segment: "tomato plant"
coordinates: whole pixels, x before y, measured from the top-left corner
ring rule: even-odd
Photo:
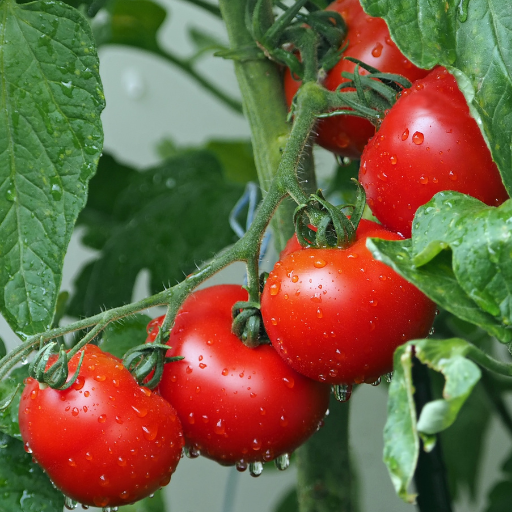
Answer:
[[[166,365],[159,389],[161,395],[175,407],[182,422],[187,445],[191,450],[226,465],[235,464],[243,471],[250,462],[266,462],[293,451],[316,431],[326,412],[330,391],[329,387],[300,375],[286,365],[271,346],[263,345],[255,349],[247,348],[231,331],[231,308],[238,301],[247,300],[247,292],[237,285],[218,285],[195,292],[185,302],[179,312],[168,342],[171,347],[167,355],[184,355],[183,360]],[[159,318],[148,325],[150,340],[156,336],[157,327],[163,320]]]
[[[355,64],[343,58],[351,57],[362,61],[386,73],[393,73],[402,75],[412,82],[426,75],[427,71],[419,68],[411,63],[400,51],[391,38],[387,25],[383,19],[369,16],[362,10],[358,2],[334,2],[326,9],[339,12],[347,23],[346,48],[343,53],[343,57],[333,68],[328,71],[323,81],[323,85],[329,90],[334,91],[341,84],[349,80],[341,76],[345,72],[354,73]],[[358,116],[343,115],[320,120],[316,128],[316,142],[321,146],[339,155],[354,158],[359,158],[365,145],[375,132],[375,128],[370,121]],[[290,105],[294,96],[301,85],[301,81],[294,78],[290,71],[286,69],[284,77],[284,87],[288,105]],[[361,70],[361,74],[365,74],[365,70]]]
[[[101,507],[113,507],[132,503],[152,494],[161,487],[167,485],[180,459],[184,442],[180,421],[171,405],[149,389],[139,386],[120,360],[92,345],[87,345],[78,377],[68,390],[60,390],[44,387],[33,378],[29,378],[21,396],[19,422],[25,448],[45,470],[57,488],[70,498],[86,505]],[[81,353],[70,359],[69,370],[75,372]]]
[[[346,249],[324,249],[308,248],[289,253],[277,263],[268,278],[261,299],[262,313],[268,335],[279,354],[295,370],[318,381],[336,384],[371,383],[392,369],[392,359],[395,348],[410,339],[425,337],[432,325],[435,313],[435,305],[413,286],[380,262],[376,261],[366,247],[365,242],[368,237],[396,240],[401,238],[371,221],[362,220],[358,228],[356,241]]]
[[[438,192],[445,190],[455,190],[472,196],[491,206],[497,206],[508,198],[497,167],[474,119],[470,116],[469,109],[454,77],[443,67],[433,71],[425,78],[417,81],[410,90],[406,90],[384,119],[376,135],[365,148],[362,157],[359,178],[367,193],[367,200],[372,212],[385,227],[410,238],[413,217],[419,206],[425,204]]]

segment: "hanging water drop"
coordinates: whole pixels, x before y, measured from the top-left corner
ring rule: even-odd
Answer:
[[[191,459],[197,458],[200,454],[200,452],[196,447],[190,446],[192,447],[185,447],[183,450],[186,456]]]
[[[78,504],[78,502],[69,497],[65,496],[65,502],[64,504],[66,509],[71,510],[73,510],[77,508]]]
[[[352,385],[348,384],[340,384],[338,385],[333,385],[332,387],[333,393],[337,401],[341,402],[345,402],[349,400],[352,392]]]
[[[249,466],[249,471],[252,477],[258,477],[262,474],[263,470],[263,463],[258,461],[254,462],[251,462]]]
[[[290,458],[289,454],[285,453],[275,459],[275,465],[278,470],[283,471],[287,469],[290,465]]]
[[[247,462],[243,460],[241,460],[237,462],[235,466],[237,471],[242,472],[246,471],[246,470],[248,466]]]
[[[381,384],[381,378],[380,376],[377,380],[371,383],[372,386],[377,386]]]
[[[386,373],[384,376],[387,383],[391,383],[392,381],[393,376],[393,372],[388,372],[390,373]]]

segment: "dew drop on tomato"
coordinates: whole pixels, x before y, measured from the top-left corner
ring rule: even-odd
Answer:
[[[105,414],[98,416],[98,422],[101,423],[105,423],[107,418]]]
[[[138,417],[142,418],[148,415],[148,410],[145,408],[136,408],[138,407],[131,405],[132,408]]]
[[[236,462],[235,466],[237,471],[242,472],[246,471],[246,470],[248,466],[247,462],[243,460],[239,460],[241,461]]]
[[[294,387],[295,383],[293,377],[283,377],[283,379],[282,379],[286,386],[291,389]]]
[[[423,185],[427,185],[429,182],[429,178],[423,175],[421,177],[420,175],[419,182]]]
[[[383,48],[383,45],[379,42],[377,42],[375,46],[372,50],[372,52],[371,52],[373,57],[377,58],[381,56]]]
[[[424,134],[421,132],[417,131],[413,134],[412,139],[413,143],[417,145],[419,145],[423,144],[424,140]]]
[[[448,175],[450,179],[450,180],[455,181],[459,178],[457,177],[456,173],[453,171],[449,171]]]
[[[142,426],[143,434],[145,439],[149,441],[153,441],[156,437],[158,433],[158,426],[148,425],[150,426]]]
[[[225,427],[224,423],[221,418],[215,425],[214,430],[214,432],[218,435],[224,435],[225,433]]]

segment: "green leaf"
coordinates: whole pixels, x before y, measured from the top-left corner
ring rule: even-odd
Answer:
[[[98,312],[99,306],[110,307],[117,306],[130,301],[135,280],[141,270],[148,269],[151,275],[150,287],[152,294],[183,280],[184,276],[196,269],[196,265],[212,257],[218,251],[237,240],[228,223],[229,213],[243,191],[240,185],[227,183],[222,174],[222,167],[211,151],[191,151],[179,152],[176,157],[153,169],[133,175],[129,185],[124,188],[115,201],[113,212],[100,226],[95,222],[84,220],[87,238],[105,224],[110,223],[112,228],[98,260],[88,265],[76,281],[76,292],[70,304],[69,314],[75,316],[88,315]],[[109,176],[104,174],[97,176],[99,187],[103,182],[108,188]],[[86,210],[83,219],[88,219]]]
[[[293,487],[287,492],[283,498],[279,501],[274,510],[274,512],[297,512],[299,511],[297,491],[295,487]]]
[[[37,464],[32,461],[32,457],[24,451],[22,442],[5,435],[0,435],[0,512],[25,512],[29,511],[48,512],[62,512],[64,505],[64,498],[61,492],[55,489],[48,478]]]
[[[0,409],[0,431],[14,438],[21,439],[18,420],[18,411],[21,394],[24,385],[23,382],[28,376],[28,366],[23,366],[13,370],[7,378],[3,379],[0,383],[0,403],[9,398],[9,407]],[[13,392],[17,393],[12,397]]]
[[[1,359],[6,355],[7,351],[6,346],[2,338],[0,338],[0,359]]]
[[[505,474],[503,480],[497,483],[491,490],[488,496],[488,505],[485,510],[485,512],[509,512],[510,508],[510,504],[512,501],[512,452],[503,465],[502,469]]]
[[[430,437],[452,425],[465,401],[480,377],[480,369],[473,363],[464,357],[471,345],[462,339],[454,338],[446,340],[428,339],[411,341],[396,350],[394,358],[394,377],[389,389],[388,408],[388,416],[384,432],[384,459],[398,495],[406,501],[413,502],[415,496],[408,493],[408,488],[414,474],[419,451],[419,434],[430,444],[435,441]],[[446,380],[441,398],[430,402],[425,405],[417,421],[413,395],[414,391],[411,373],[413,346],[415,356],[432,369],[443,374]]]
[[[232,182],[244,184],[250,181],[258,181],[258,177],[253,155],[252,145],[250,141],[246,140],[235,141],[217,140],[212,140],[207,143],[205,147],[215,155],[223,167],[225,179]]]
[[[124,506],[119,509],[125,512],[169,512],[169,507],[166,508],[164,497],[164,490],[159,490],[151,497],[146,498],[131,505]]]
[[[386,242],[374,239],[368,242],[368,246],[376,258],[393,267],[397,272],[410,281],[441,306],[462,319],[481,327],[504,342],[512,341],[512,304],[511,300],[512,282],[512,273],[510,265],[510,256],[512,249],[512,239],[510,235],[510,220],[512,216],[512,201],[508,200],[498,208],[490,207],[471,197],[452,191],[437,193],[432,200],[418,210],[414,218],[412,239],[398,242]]]
[[[403,53],[418,66],[429,69],[438,64],[448,67],[453,71],[467,100],[473,115],[479,122],[501,174],[507,191],[512,194],[512,62],[507,56],[512,54],[512,26],[510,22],[510,0],[453,0],[433,2],[429,0],[361,0],[363,7],[370,15],[384,18],[390,29],[391,36]]]
[[[122,359],[125,353],[130,349],[145,342],[147,335],[146,326],[152,320],[149,316],[142,314],[136,314],[123,319],[117,323],[111,323],[104,330],[100,346],[103,350],[112,354],[117,357]]]
[[[76,10],[57,1],[40,1],[17,6],[12,0],[3,0],[0,4],[0,237],[0,310],[14,331],[27,335],[43,331],[51,325],[61,281],[63,261],[77,215],[85,203],[89,178],[94,174],[103,143],[100,114],[105,104],[98,69],[99,63],[89,24]]]

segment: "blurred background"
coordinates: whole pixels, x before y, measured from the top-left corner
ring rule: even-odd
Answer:
[[[107,104],[102,118],[105,135],[104,151],[114,156],[117,160],[142,170],[161,161],[157,148],[166,138],[177,146],[200,145],[211,139],[249,139],[249,128],[243,117],[228,109],[195,82],[163,59],[144,51],[111,45],[100,49],[101,71]],[[164,494],[171,512],[273,512],[293,486],[296,474],[294,467],[282,472],[267,468],[259,478],[252,478],[247,472],[240,474],[233,468],[225,468],[201,457],[193,460],[183,459]],[[382,433],[385,421],[387,392],[386,385],[375,387],[364,385],[357,388],[351,398],[351,436],[354,461],[360,480],[361,512],[398,512],[415,510],[415,506],[407,505],[397,498],[382,460]],[[159,34],[159,42],[164,49],[170,49],[184,58],[195,51],[188,32],[192,26],[227,43],[223,25],[219,20],[181,0],[158,0],[169,12]],[[507,441],[502,425],[493,418],[484,445],[484,462],[480,476],[481,485],[474,504],[469,502],[469,492],[462,490],[456,504],[457,512],[484,511],[487,491],[500,477],[500,462],[508,452],[502,448]],[[235,98],[239,98],[232,62],[207,56],[200,63],[201,73]],[[95,252],[80,245],[81,228],[74,234],[65,263],[62,290],[73,291],[73,282],[79,269],[94,258]],[[241,283],[244,271],[241,266],[234,266],[214,277],[215,282]],[[318,171],[327,177],[336,165],[333,156],[316,149]],[[137,279],[132,298],[140,299],[149,293],[147,272],[142,271]],[[11,347],[20,342],[0,318],[0,335]],[[274,256],[269,254],[265,263],[270,266]],[[155,311],[147,313],[155,317]]]

